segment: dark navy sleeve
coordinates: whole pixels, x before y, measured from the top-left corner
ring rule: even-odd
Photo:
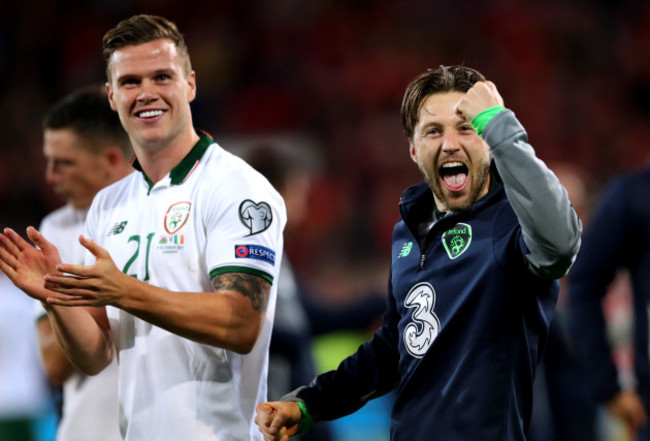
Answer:
[[[628,250],[629,237],[625,225],[628,218],[626,196],[626,191],[622,181],[617,180],[605,193],[593,214],[575,264],[569,274],[568,295],[568,310],[569,328],[577,354],[582,361],[586,363],[585,371],[596,398],[605,402],[619,391],[617,371],[613,361],[606,334],[606,326],[602,306],[602,301],[619,268],[625,266]]]
[[[398,318],[394,297],[389,293],[386,310],[383,316],[383,323],[370,341],[361,345],[355,354],[351,355],[341,362],[337,369],[322,374],[315,378],[309,386],[302,387],[285,396],[282,400],[294,400],[304,402],[310,414],[315,421],[332,420],[349,414],[361,408],[368,400],[381,396],[395,388],[399,380],[398,367],[399,356],[397,340],[398,336],[397,325]]]

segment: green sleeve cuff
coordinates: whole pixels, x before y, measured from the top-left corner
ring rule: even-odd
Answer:
[[[309,430],[313,423],[313,420],[308,411],[306,406],[303,402],[299,401],[297,403],[300,409],[302,417],[301,418],[297,431],[294,436],[298,436],[304,434]]]
[[[481,136],[485,128],[491,119],[503,110],[505,110],[505,106],[498,105],[489,108],[481,112],[474,117],[470,123],[479,136]]]

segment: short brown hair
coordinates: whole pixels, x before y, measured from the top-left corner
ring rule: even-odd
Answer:
[[[81,88],[67,95],[55,103],[44,116],[42,123],[43,130],[55,130],[70,129],[86,141],[82,147],[95,154],[101,152],[109,146],[115,145],[119,147],[126,158],[130,158],[133,154],[129,137],[124,129],[116,112],[111,109],[104,85],[93,85]]]
[[[404,95],[401,108],[402,125],[406,135],[411,140],[419,117],[419,112],[422,104],[427,97],[433,94],[441,92],[466,92],[477,82],[486,80],[484,76],[479,72],[473,69],[462,66],[447,66],[441,65],[435,70],[431,69],[415,78],[408,86]]]
[[[106,70],[108,81],[111,82],[110,60],[114,52],[126,46],[143,44],[162,39],[167,39],[172,41],[176,46],[183,65],[184,74],[188,75],[191,71],[191,64],[188,50],[183,36],[174,23],[162,17],[151,15],[139,14],[122,21],[116,26],[105,34],[102,41],[103,45],[103,54],[106,64]]]

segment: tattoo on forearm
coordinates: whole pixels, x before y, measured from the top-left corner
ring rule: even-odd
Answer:
[[[253,307],[257,311],[262,312],[266,311],[271,288],[271,284],[266,280],[258,276],[241,273],[225,273],[216,275],[211,280],[212,287],[216,290],[227,290],[239,292],[244,296],[249,298]]]

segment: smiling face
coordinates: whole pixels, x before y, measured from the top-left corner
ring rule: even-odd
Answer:
[[[125,46],[115,51],[111,56],[109,65],[111,81],[106,85],[111,107],[118,112],[120,119],[136,150],[143,149],[149,151],[155,151],[190,137],[194,133],[189,103],[194,99],[196,91],[195,77],[194,72],[185,73],[183,62],[174,43],[167,39],[159,39],[148,43]]]
[[[423,101],[412,137],[409,141],[411,157],[417,164],[433,193],[437,208],[442,211],[457,211],[467,207],[485,195],[489,187],[489,170],[491,155],[487,145],[466,120],[460,118],[454,111],[456,103],[465,94],[461,92],[441,92],[430,95]]]

